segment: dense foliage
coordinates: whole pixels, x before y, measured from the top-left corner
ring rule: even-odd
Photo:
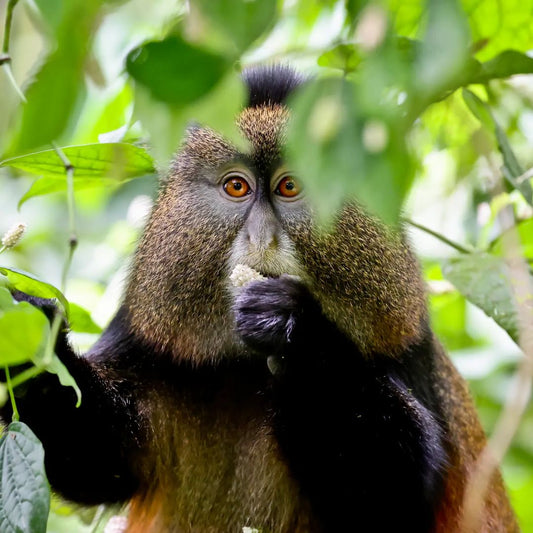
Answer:
[[[533,410],[526,408],[532,376],[533,286],[533,198],[531,185],[533,157],[533,58],[526,53],[533,49],[533,0],[479,0],[382,0],[189,0],[110,0],[6,0],[0,3],[4,30],[0,72],[0,234],[21,220],[28,226],[24,237],[20,226],[4,237],[0,249],[0,366],[6,369],[25,363],[28,368],[0,385],[0,402],[15,401],[11,391],[41,372],[52,372],[84,398],[53,350],[62,315],[70,321],[72,341],[83,351],[94,341],[116,309],[127,263],[157,185],[156,168],[162,176],[187,124],[194,119],[241,143],[233,121],[245,98],[238,72],[246,65],[275,61],[289,62],[315,77],[291,101],[294,111],[288,138],[288,158],[326,224],[344,199],[354,197],[390,224],[405,224],[419,253],[428,283],[433,326],[472,387],[487,433],[513,440],[502,468],[524,531],[533,529]],[[102,531],[113,509],[78,510],[52,497],[52,508],[40,444],[15,409],[15,421],[5,430],[0,443],[0,531],[47,532]],[[40,310],[11,298],[12,289],[56,300],[62,314],[50,325]]]

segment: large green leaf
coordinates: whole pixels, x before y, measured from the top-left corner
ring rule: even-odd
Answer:
[[[21,364],[33,360],[36,355],[42,346],[49,327],[48,320],[40,310],[26,302],[22,302],[4,311],[0,311],[0,366],[8,366]]]
[[[0,530],[4,533],[45,533],[50,504],[50,489],[44,467],[44,451],[41,443],[28,426],[21,422],[12,422],[0,440]]]
[[[155,98],[178,107],[183,107],[197,100],[209,92],[223,76],[228,67],[228,61],[223,57],[193,45],[185,41],[180,36],[172,35],[161,41],[154,41],[143,44],[129,53],[126,62],[126,67],[130,75],[139,83],[146,87]]]
[[[83,145],[64,147],[62,151],[74,167],[74,179],[79,181],[90,178],[111,178],[121,180],[141,176],[155,172],[153,160],[145,149],[128,143],[96,143]],[[0,162],[0,166],[10,166],[29,173],[54,178],[65,178],[65,166],[55,150],[52,149],[11,158]]]
[[[53,140],[58,140],[71,121],[77,105],[84,97],[83,73],[86,56],[89,50],[102,0],[71,0],[61,4],[61,14],[56,4],[47,14],[55,28],[54,35],[56,42],[52,52],[46,59],[35,76],[33,83],[29,86],[26,92],[27,104],[21,108],[20,127],[14,144],[9,153],[21,153],[50,144]]]
[[[359,103],[360,97],[359,88],[339,79],[322,79],[307,85],[292,101],[293,115],[288,135],[288,153],[291,165],[306,187],[306,191],[323,219],[331,219],[345,200],[354,199],[365,205],[369,210],[388,222],[396,222],[404,198],[412,181],[412,165],[401,127],[383,105],[379,107],[371,114],[363,114],[365,106]],[[364,97],[369,97],[369,86]]]
[[[3,281],[0,277],[0,282],[9,286],[9,288],[20,291],[26,294],[46,299],[55,299],[59,301],[64,311],[68,316],[69,310],[69,303],[59,289],[48,283],[42,281],[30,274],[17,269],[4,267],[0,267],[0,274],[6,278]]]
[[[428,5],[428,19],[423,41],[416,65],[416,84],[417,92],[422,93],[426,99],[430,95],[437,95],[461,76],[466,63],[468,54],[469,32],[465,17],[457,0],[429,0]]]
[[[66,147],[62,149],[74,168],[73,178],[75,190],[80,190],[105,186],[112,186],[126,180],[151,174],[155,172],[154,161],[147,151],[140,147],[127,143],[97,143]],[[19,207],[26,201],[33,197],[67,190],[67,183],[64,165],[54,149],[38,152],[12,158],[0,162],[0,166],[13,167],[28,173],[41,175],[42,177],[35,181],[19,202]]]
[[[194,4],[198,6],[205,18],[210,21],[225,38],[234,44],[237,52],[236,57],[273,25],[276,14],[276,0],[219,0],[215,2],[211,0],[194,0]]]
[[[480,308],[506,331],[516,342],[518,338],[518,322],[509,270],[503,258],[481,252],[462,255],[449,260],[443,265],[443,275],[471,302]]]

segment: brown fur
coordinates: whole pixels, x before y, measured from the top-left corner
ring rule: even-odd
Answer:
[[[446,436],[451,449],[444,494],[438,515],[436,533],[460,533],[460,525],[465,484],[469,474],[473,471],[477,459],[486,444],[486,439],[466,384],[440,346],[435,340],[439,381],[437,391],[449,430]],[[500,473],[498,471],[492,479],[487,496],[480,533],[516,533],[520,530],[509,502]]]
[[[298,488],[280,457],[276,441],[272,434],[265,397],[255,393],[254,383],[236,383],[231,380],[214,391],[189,390],[178,398],[167,389],[149,393],[145,401],[154,437],[149,439],[148,449],[138,458],[141,477],[149,481],[131,505],[129,533],[158,533],[165,531],[180,533],[226,533],[230,531],[240,532],[244,526],[261,527],[265,531],[283,533],[311,533],[314,529],[308,504],[299,494]],[[212,396],[206,406],[205,395]]]
[[[213,393],[212,402],[196,401],[194,393],[177,395],[168,387],[146,393],[145,408],[153,436],[138,463],[144,485],[132,503],[128,533],[165,531],[195,533],[239,532],[245,525],[263,527],[274,533],[309,533],[317,528],[307,503],[302,499],[281,458],[270,428],[269,406],[244,383],[230,383]],[[214,197],[198,195],[196,185],[208,172],[214,173],[239,159],[238,151],[208,129],[201,129],[191,132],[154,209],[137,253],[125,299],[134,329],[153,346],[199,365],[243,352],[235,336],[230,294],[227,287],[228,264],[233,242],[244,222],[240,215],[219,212]],[[314,226],[311,209],[285,221],[283,229],[293,240],[299,264],[305,265],[304,279],[325,312],[365,353],[378,352],[395,356],[419,339],[427,310],[418,265],[401,235],[388,230],[353,204],[341,212],[335,230],[322,232]],[[440,348],[438,348],[438,392],[449,430],[450,462],[436,533],[458,533],[465,480],[486,441],[465,384]],[[289,115],[285,107],[277,105],[245,109],[237,123],[251,144],[254,160],[258,166],[281,157],[280,140]],[[483,532],[514,532],[518,529],[499,474],[494,478],[487,501]]]

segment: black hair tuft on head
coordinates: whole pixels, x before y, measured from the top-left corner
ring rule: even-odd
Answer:
[[[249,94],[247,107],[258,107],[264,105],[282,104],[294,89],[306,81],[305,77],[297,72],[289,66],[278,64],[254,67],[250,67],[244,70],[242,76],[244,82],[248,88]]]

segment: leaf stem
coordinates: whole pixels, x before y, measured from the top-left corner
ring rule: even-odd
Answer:
[[[2,66],[8,79],[22,102],[27,103],[27,101],[22,91],[18,85],[13,75],[11,68],[11,57],[9,53],[9,49],[13,12],[18,0],[9,0],[7,5],[6,16],[4,27],[4,35],[2,49],[0,56],[0,66]]]
[[[19,0],[9,0],[7,5],[5,25],[4,28],[4,36],[2,49],[2,53],[8,55],[9,53],[9,45],[11,30],[13,11],[15,7]]]
[[[53,356],[55,352],[55,346],[58,336],[60,327],[63,320],[63,314],[56,310],[51,326],[50,330],[46,344],[45,351],[42,362],[42,365],[46,367],[52,362]]]
[[[19,421],[19,415],[14,395],[13,388],[13,383],[12,383],[8,366],[5,366],[6,381],[10,399],[12,407],[13,412],[12,417],[12,421]]]
[[[67,183],[67,199],[69,223],[69,252],[63,269],[61,285],[61,291],[65,292],[68,275],[72,261],[73,255],[78,243],[75,219],[75,206],[74,185],[73,181],[74,177],[74,167],[68,158],[55,142],[51,143],[58,156],[61,160],[65,168]]]
[[[432,236],[463,254],[469,254],[475,251],[471,248],[468,248],[461,245],[434,231],[407,218],[401,219],[408,224]]]
[[[29,380],[44,372],[44,369],[38,366],[32,366],[14,377],[11,381],[13,389],[24,383]]]

